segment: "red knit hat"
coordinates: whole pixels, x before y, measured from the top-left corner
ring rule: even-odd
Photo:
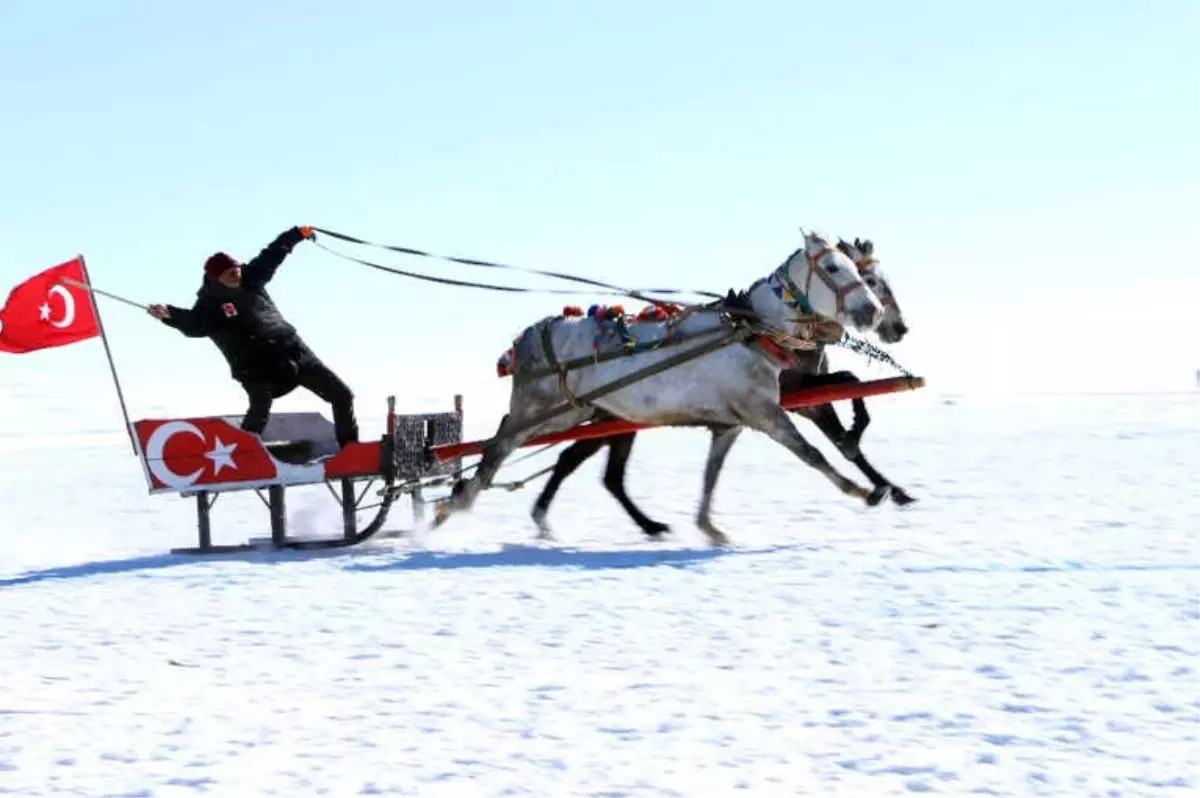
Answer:
[[[237,261],[227,254],[223,252],[218,252],[209,257],[205,263],[204,270],[205,276],[210,279],[216,279],[224,272],[229,269],[240,265]]]

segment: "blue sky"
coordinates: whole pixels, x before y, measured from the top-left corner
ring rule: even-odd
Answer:
[[[305,222],[376,240],[571,272],[629,285],[667,285],[723,291],[767,273],[799,243],[798,225],[848,237],[871,236],[906,310],[912,334],[893,354],[940,389],[1130,390],[1192,387],[1200,359],[1192,331],[1200,280],[1200,93],[1196,2],[877,2],[341,3],[10,2],[0,12],[0,281],[5,287],[82,251],[97,285],[144,302],[191,303],[205,256],[219,248],[247,258],[284,228]],[[272,293],[287,315],[367,404],[412,389],[503,397],[492,363],[516,331],[565,301],[554,296],[513,297],[392,278],[303,246],[281,270]],[[101,310],[134,406],[241,412],[244,400],[211,344],[186,340],[133,309],[102,299]],[[0,361],[9,383],[106,396],[106,366],[98,343]],[[388,263],[470,279],[506,275],[396,256]],[[848,356],[838,361],[871,377],[885,374]],[[513,275],[516,284],[564,287],[560,283]],[[177,375],[163,388],[142,383],[165,372]],[[279,407],[310,405],[298,392]]]

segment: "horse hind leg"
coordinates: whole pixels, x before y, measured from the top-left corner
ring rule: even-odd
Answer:
[[[543,433],[568,428],[584,421],[592,414],[590,410],[582,409],[513,434],[508,431],[518,427],[525,422],[525,416],[510,413],[503,418],[492,441],[484,446],[482,458],[474,475],[466,480],[458,480],[452,489],[450,496],[440,506],[435,526],[439,526],[447,520],[451,514],[471,510],[478,494],[491,485],[496,474],[509,455],[530,439]],[[530,414],[538,411],[531,409]]]
[[[546,518],[550,505],[564,481],[577,470],[579,466],[605,446],[609,446],[609,457],[603,480],[603,484],[648,537],[656,537],[669,530],[668,526],[646,516],[632,501],[624,489],[624,479],[636,432],[632,432],[603,438],[578,440],[560,454],[550,477],[534,504],[531,515],[539,528],[540,536],[544,538],[552,538],[552,532]]]
[[[449,496],[437,506],[433,527],[438,528],[448,521],[451,515],[468,511],[472,508],[479,493],[490,485],[501,464],[523,442],[519,436],[512,438],[499,438],[496,442],[484,446],[482,459],[474,476],[466,479],[460,478],[453,484]],[[500,426],[496,436],[502,436],[507,416]]]
[[[609,444],[609,457],[603,481],[604,486],[648,537],[656,538],[669,531],[669,526],[648,517],[637,507],[627,493],[624,485],[628,462],[637,433],[630,432],[605,439]]]
[[[550,505],[562,484],[583,463],[599,451],[613,439],[597,438],[576,441],[561,453],[556,462],[553,472],[533,505],[531,515],[539,530],[539,537],[549,539],[554,535],[546,519]]]
[[[862,499],[869,506],[876,506],[887,494],[889,489],[886,485],[870,490],[859,485],[839,472],[829,463],[821,452],[810,444],[793,425],[785,412],[778,405],[762,406],[758,413],[744,419],[746,425],[757,429],[790,451],[808,465],[822,473],[840,490],[847,495]]]
[[[706,535],[713,546],[725,546],[729,544],[729,538],[714,525],[711,519],[712,499],[719,476],[730,449],[744,428],[742,426],[713,428],[709,453],[706,462],[704,475],[703,492],[697,516],[697,525]]]

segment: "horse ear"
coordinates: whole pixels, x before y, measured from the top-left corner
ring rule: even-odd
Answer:
[[[873,242],[868,239],[864,239],[862,243],[861,249],[864,255],[868,255],[868,256],[873,254]]]

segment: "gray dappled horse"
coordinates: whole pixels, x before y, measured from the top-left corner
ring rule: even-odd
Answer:
[[[475,475],[456,483],[449,498],[439,506],[439,525],[453,514],[471,509],[480,491],[488,487],[506,458],[529,439],[586,423],[603,414],[653,426],[704,426],[712,432],[697,523],[713,545],[726,545],[729,539],[711,521],[712,495],[727,452],[745,427],[760,431],[828,478],[842,492],[874,506],[886,495],[886,488],[868,489],[843,476],[802,436],[779,405],[779,376],[785,365],[746,333],[784,334],[796,340],[814,317],[869,333],[881,322],[885,311],[876,295],[868,288],[854,261],[820,234],[804,232],[804,244],[770,274],[755,281],[734,304],[726,300],[691,309],[678,323],[635,322],[624,328],[621,342],[596,339],[603,323],[589,318],[546,317],[527,328],[514,342],[510,411],[502,420],[495,436],[486,445]],[[733,322],[733,304],[753,313],[751,327]],[[707,351],[681,363],[667,364],[683,353],[708,347]],[[612,391],[618,380],[628,381]]]
[[[601,438],[578,440],[561,453],[548,480],[533,506],[531,514],[543,537],[551,534],[546,518],[550,505],[562,484],[581,464],[606,446],[610,449],[602,483],[646,535],[654,537],[669,531],[669,526],[646,516],[632,501],[625,490],[625,479],[628,462],[637,431]],[[893,501],[900,506],[915,501],[908,493],[885,478],[868,462],[860,450],[861,437],[871,421],[862,398],[853,399],[854,422],[849,432],[843,426],[832,403],[787,411],[808,418],[876,487],[888,490]],[[874,256],[874,247],[872,241],[856,239],[853,244],[839,240],[837,247],[856,263],[864,281],[880,300],[884,308],[884,316],[876,331],[882,341],[890,344],[902,341],[908,329],[890,284]],[[780,392],[785,393],[818,386],[859,382],[859,378],[849,371],[829,373],[827,356],[823,346],[816,349],[794,351],[799,363],[780,372]]]

